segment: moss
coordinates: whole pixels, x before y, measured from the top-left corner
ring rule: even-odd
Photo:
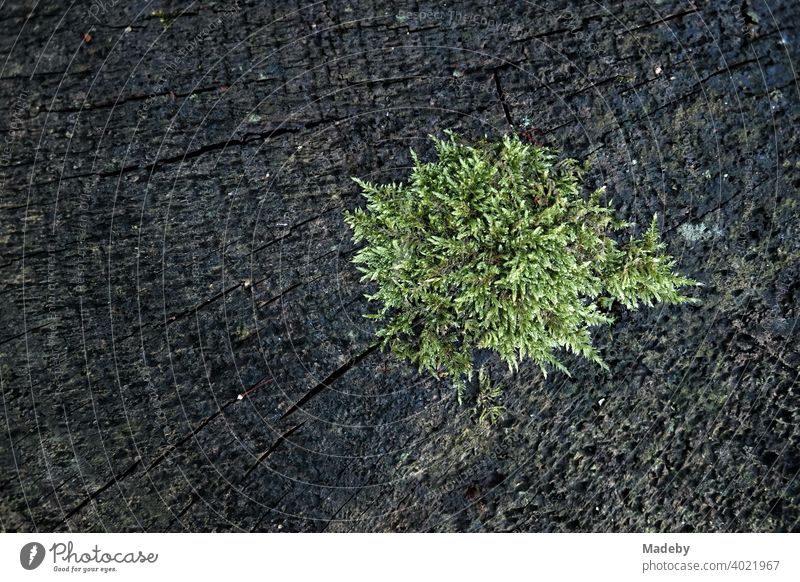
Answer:
[[[484,427],[488,427],[492,426],[501,419],[505,412],[505,408],[500,402],[503,387],[500,384],[492,383],[485,368],[481,367],[478,371],[478,384],[479,388],[477,397],[477,401],[473,411],[478,425]]]
[[[164,28],[169,28],[173,23],[180,15],[179,13],[173,13],[165,11],[161,9],[157,9],[151,13],[151,16],[159,18],[160,22]]]
[[[374,283],[378,290],[367,297],[381,307],[367,316],[384,322],[378,334],[383,346],[438,377],[449,377],[461,394],[473,374],[473,353],[479,349],[491,350],[513,369],[524,358],[531,358],[546,373],[550,367],[569,373],[555,353],[563,348],[607,367],[591,342],[590,327],[611,324],[614,303],[633,309],[658,302],[679,303],[691,300],[678,289],[699,283],[672,272],[674,261],[663,252],[655,216],[643,235],[620,245],[611,234],[627,232],[632,226],[615,218],[612,209],[600,203],[604,188],[585,193],[583,187],[584,165],[573,159],[560,159],[557,151],[510,136],[496,142],[485,140],[471,146],[451,132],[446,139],[433,138],[438,160],[424,164],[412,150],[414,168],[408,183],[378,185],[358,180],[368,204],[345,215],[357,241],[367,243],[354,257],[365,282]]]

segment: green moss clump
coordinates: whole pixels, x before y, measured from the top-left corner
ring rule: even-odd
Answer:
[[[632,226],[615,218],[612,209],[601,204],[602,188],[585,195],[582,186],[585,167],[572,159],[560,159],[555,150],[524,142],[512,134],[497,142],[483,141],[471,146],[450,132],[445,140],[434,138],[437,161],[423,164],[412,150],[414,167],[408,183],[377,185],[356,179],[366,199],[366,209],[358,208],[344,216],[358,242],[366,242],[354,259],[366,282],[374,283],[377,290],[367,298],[381,305],[377,312],[367,315],[384,323],[378,333],[382,345],[437,376],[450,378],[461,394],[473,371],[473,352],[477,349],[491,349],[513,369],[526,356],[538,364],[546,375],[548,366],[569,373],[555,353],[564,348],[607,368],[591,341],[590,327],[611,324],[610,308],[615,301],[630,309],[659,302],[680,303],[692,300],[678,291],[681,287],[699,284],[672,271],[675,261],[664,253],[655,218],[641,237],[620,245],[611,235]]]

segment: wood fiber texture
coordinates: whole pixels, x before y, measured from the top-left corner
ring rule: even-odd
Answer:
[[[800,315],[800,88],[796,75],[800,45],[800,5],[790,0],[644,0],[447,3],[355,1],[95,2],[10,2],[0,7],[0,297],[0,381],[3,419],[0,434],[0,527],[6,531],[800,531],[800,411],[798,319]],[[594,337],[611,373],[566,354],[572,375],[543,375],[528,362],[513,375],[491,360],[492,374],[505,383],[506,417],[490,431],[477,428],[468,403],[459,407],[452,388],[371,347],[375,330],[352,257],[355,250],[341,212],[363,203],[351,175],[382,183],[407,177],[412,146],[424,159],[431,154],[428,135],[448,128],[473,138],[524,130],[573,157],[592,160],[589,186],[605,185],[619,216],[645,227],[656,211],[678,271],[705,283],[694,293],[703,303],[620,313],[617,323]]]

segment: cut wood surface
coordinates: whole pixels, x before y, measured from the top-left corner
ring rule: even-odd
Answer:
[[[800,5],[791,0],[675,0],[418,3],[347,0],[339,2],[31,2],[5,2],[0,9],[0,382],[0,528],[13,531],[800,531],[800,307],[800,84]],[[379,182],[400,181],[409,173],[410,147],[430,158],[429,136],[447,129],[475,138],[521,131],[592,164],[588,185],[604,185],[619,215],[644,228],[656,212],[678,271],[703,282],[699,304],[621,311],[615,325],[594,337],[611,373],[565,353],[572,375],[542,373],[528,362],[514,375],[490,359],[492,375],[505,384],[505,417],[490,430],[478,427],[469,401],[459,406],[453,389],[374,347],[375,326],[352,257],[355,250],[342,211],[363,204],[352,176]]]

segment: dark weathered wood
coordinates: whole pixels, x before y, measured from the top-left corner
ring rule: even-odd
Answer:
[[[800,91],[792,64],[800,54],[800,10],[794,1],[461,2],[449,5],[374,2],[166,3],[161,19],[142,3],[105,1],[69,6],[52,2],[3,5],[1,51],[0,379],[3,425],[0,435],[0,524],[4,530],[469,531],[800,531],[800,433],[798,369]],[[535,128],[545,141],[592,162],[591,184],[605,183],[619,213],[643,225],[657,211],[681,271],[703,281],[702,304],[623,313],[614,327],[597,338],[613,374],[569,358],[572,379],[556,373],[546,379],[529,364],[512,376],[495,365],[493,374],[505,378],[507,415],[499,427],[481,432],[450,389],[371,347],[374,338],[342,211],[361,203],[351,175],[387,182],[404,178],[411,146],[428,156],[427,134],[451,128],[474,137],[511,132],[512,126]]]

